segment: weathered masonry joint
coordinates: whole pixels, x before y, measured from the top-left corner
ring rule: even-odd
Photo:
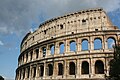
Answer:
[[[26,35],[21,43],[21,54],[19,55],[18,62],[18,67],[16,70],[16,80],[36,80],[57,79],[55,80],[62,79],[68,79],[93,80],[105,80],[105,76],[109,76],[109,70],[110,66],[109,63],[113,58],[113,50],[112,46],[118,43],[120,32],[120,31],[117,27],[112,24],[105,12],[105,11],[100,8],[96,8],[98,9],[92,9],[84,10],[66,15],[55,18],[42,23],[36,31],[32,33],[31,32]]]

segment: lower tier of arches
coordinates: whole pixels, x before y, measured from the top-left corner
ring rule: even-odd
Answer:
[[[86,55],[77,56],[79,55],[75,56],[73,56],[58,58],[54,59],[54,58],[43,60],[31,62],[21,66],[16,70],[16,80],[32,80],[49,79],[77,79],[86,80],[90,80],[94,79],[95,80],[99,79],[100,80],[104,80],[106,76],[110,75],[109,74],[109,67],[110,69],[109,63],[112,58],[111,54],[113,53],[99,53],[95,55],[97,56],[95,57],[92,56],[94,55],[89,55],[89,57],[87,57],[87,56],[83,58],[81,57]],[[104,54],[107,56],[102,56],[100,55]],[[82,58],[79,58],[80,57]]]

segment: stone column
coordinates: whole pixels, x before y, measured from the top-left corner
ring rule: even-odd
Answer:
[[[44,72],[43,76],[45,80],[46,76],[47,72],[46,74],[47,71],[46,70],[47,68],[46,69],[46,65],[47,67],[46,62],[44,62]]]
[[[94,50],[94,42],[93,37],[90,37],[90,43],[89,48],[90,46],[90,51]]]
[[[95,62],[92,58],[91,60],[91,78],[94,76],[95,72]]]
[[[69,40],[66,40],[65,43],[65,52],[66,54],[69,50],[70,52]]]
[[[46,50],[46,56],[47,58],[50,54],[51,56],[50,51],[50,47],[51,46],[47,45]]]
[[[80,66],[79,59],[77,59],[76,64],[77,68],[76,66],[76,78],[79,78],[80,74]]]
[[[60,54],[59,53],[59,43],[57,41],[54,46],[55,46],[55,50],[54,53],[55,51],[54,55]]]
[[[57,62],[52,63],[54,64],[53,67],[53,76],[55,80],[56,76],[58,76],[58,68],[57,70],[58,66]]]
[[[36,78],[40,77],[39,76],[39,70],[40,72],[39,67],[37,64],[36,69]]]
[[[63,78],[66,79],[67,75],[67,63],[65,59],[64,62],[64,74]]]

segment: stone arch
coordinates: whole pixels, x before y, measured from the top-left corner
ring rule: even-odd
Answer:
[[[104,74],[104,65],[103,61],[99,60],[98,59],[95,63],[95,74]]]
[[[75,63],[74,62],[70,62],[69,65],[69,75],[75,75]]]
[[[52,55],[53,55],[55,51],[55,47],[53,43],[51,46],[50,44],[50,51]]]
[[[52,76],[53,74],[53,65],[52,64],[48,64],[48,76]]]
[[[83,39],[82,42],[82,46],[81,44],[82,50],[88,50],[88,40],[87,39]]]
[[[63,42],[60,42],[59,46],[60,48],[60,54],[64,53],[65,46]]]
[[[70,51],[74,51],[75,53],[76,49],[76,42],[73,40],[71,40],[70,43]]]
[[[89,74],[89,63],[87,61],[83,61],[82,64],[82,68],[81,73],[84,74]]]
[[[114,37],[108,37],[107,39],[107,43],[108,49],[112,49],[113,47],[116,43],[116,41]]]
[[[100,38],[95,38],[94,41],[94,50],[98,50],[102,49],[102,39]]]
[[[62,63],[58,63],[58,75],[63,75],[64,69],[63,68],[63,64]]]
[[[44,71],[44,65],[40,65],[40,77],[43,77]]]

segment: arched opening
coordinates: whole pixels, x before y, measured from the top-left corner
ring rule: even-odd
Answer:
[[[76,42],[74,41],[70,41],[70,51],[74,51],[75,53],[76,49]]]
[[[63,75],[64,70],[63,69],[63,64],[62,63],[58,63],[58,75]]]
[[[82,50],[88,50],[88,40],[84,39],[86,40],[82,40]]]
[[[102,40],[100,38],[96,38],[94,41],[94,50],[98,50],[102,49]]]
[[[40,67],[40,77],[43,77],[44,71],[44,66],[42,64]]]
[[[53,55],[55,50],[55,46],[53,45],[51,45],[50,48],[51,54]]]
[[[36,76],[36,67],[33,67],[33,78],[37,77]]]
[[[99,60],[95,62],[95,74],[104,74],[104,65],[102,61]]]
[[[46,55],[46,47],[44,47],[42,48],[43,56],[44,58]]]
[[[52,76],[53,74],[53,65],[52,64],[48,64],[48,76]]]
[[[75,63],[74,62],[70,62],[69,65],[69,74],[71,75],[75,75]]]
[[[82,62],[82,74],[89,74],[89,63],[87,61],[83,61],[85,62]]]
[[[38,58],[39,54],[39,49],[38,48],[35,50],[36,54],[36,60]]]
[[[60,43],[59,46],[60,44],[60,54],[64,53],[64,43]]]
[[[115,39],[113,38],[109,38],[108,37],[107,42],[108,49],[112,49],[115,44]]]
[[[27,78],[29,78],[30,72],[30,67],[28,67],[27,70]]]

